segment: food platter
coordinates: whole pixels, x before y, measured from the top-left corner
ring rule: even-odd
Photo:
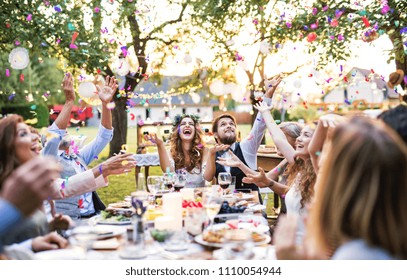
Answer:
[[[221,248],[226,244],[222,243],[208,242],[203,239],[203,235],[201,234],[196,236],[195,236],[194,240],[199,244],[203,245],[204,246],[217,248]],[[264,237],[263,240],[256,242],[252,243],[256,246],[259,246],[266,245],[271,241],[271,237],[269,235],[263,234],[261,235]]]
[[[120,220],[115,217],[105,218],[104,218],[100,215],[99,215],[92,217],[90,220],[90,222],[94,224],[107,225],[129,225],[133,222],[131,222],[131,218],[120,219]]]
[[[234,199],[238,201],[245,200],[249,200],[254,198],[254,196],[253,194],[243,193],[236,193],[232,194],[222,195],[222,198],[226,200]]]

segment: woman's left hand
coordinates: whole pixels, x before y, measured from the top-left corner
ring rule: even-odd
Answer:
[[[96,86],[98,91],[99,97],[103,104],[107,104],[107,103],[111,102],[112,98],[118,87],[118,83],[116,79],[113,77],[107,76],[106,79],[105,85],[102,87]]]

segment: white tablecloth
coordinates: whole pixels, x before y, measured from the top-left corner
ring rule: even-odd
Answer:
[[[158,153],[148,153],[146,154],[134,154],[134,156],[136,160],[136,165],[139,166],[158,166],[160,165]]]

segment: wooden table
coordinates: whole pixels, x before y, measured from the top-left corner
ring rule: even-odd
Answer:
[[[257,165],[258,167],[262,167],[266,172],[271,170],[279,164],[284,158],[274,153],[257,153]]]

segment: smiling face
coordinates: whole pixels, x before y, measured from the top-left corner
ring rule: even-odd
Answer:
[[[186,117],[182,119],[178,127],[181,140],[186,141],[191,141],[194,139],[195,133],[195,123],[191,118],[187,117]]]
[[[310,157],[310,155],[308,151],[308,147],[312,137],[314,130],[309,126],[305,126],[301,132],[300,136],[297,138],[295,143],[296,149],[296,155],[304,160]]]
[[[220,119],[219,120],[217,126],[217,132],[214,133],[215,138],[219,141],[218,142],[223,144],[230,145],[236,142],[236,126],[235,122],[231,118],[225,117]]]
[[[17,128],[15,142],[15,149],[17,158],[20,163],[24,163],[31,159],[39,154],[41,149],[38,135],[31,132],[29,128],[26,124],[21,122],[17,124]]]

